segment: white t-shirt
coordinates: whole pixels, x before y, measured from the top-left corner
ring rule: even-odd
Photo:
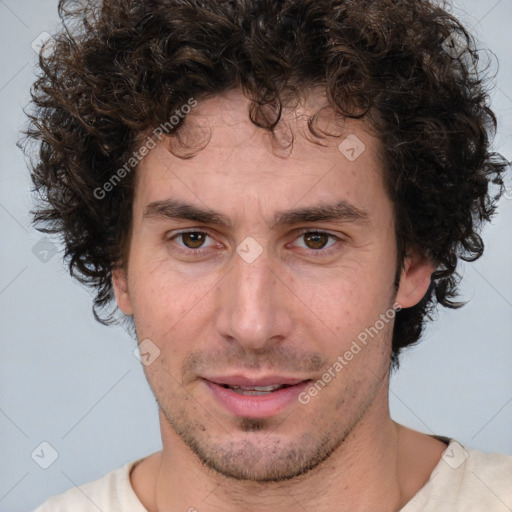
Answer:
[[[431,475],[429,480],[407,504],[399,512],[510,512],[512,508],[512,457],[500,454],[488,454],[475,450],[462,447],[456,440],[450,440],[449,444]],[[130,483],[130,471],[137,461],[133,461],[107,474],[98,480],[72,489],[62,494],[52,497],[34,512],[118,512],[147,512],[136,495]]]

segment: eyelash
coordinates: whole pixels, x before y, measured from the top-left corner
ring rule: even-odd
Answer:
[[[326,231],[311,229],[303,229],[293,241],[297,240],[307,234],[314,234],[327,235],[332,240],[336,242],[341,242],[345,240],[339,236],[338,236]],[[335,243],[325,249],[316,249],[300,248],[307,250],[311,255],[318,256],[323,256],[331,254],[333,251],[337,250],[337,243]],[[195,233],[206,235],[206,237],[213,239],[207,232],[199,230],[188,229],[174,233],[172,236],[168,237],[168,241],[173,241],[183,235]],[[190,248],[185,248],[177,243],[178,251],[184,254],[194,254],[199,256],[203,255],[203,253],[208,251],[210,247],[194,249]]]

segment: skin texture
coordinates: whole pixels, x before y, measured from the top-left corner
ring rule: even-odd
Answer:
[[[293,131],[293,149],[280,146],[274,151],[268,134],[253,125],[247,116],[248,100],[237,90],[200,102],[187,119],[184,133],[210,133],[207,146],[187,161],[174,156],[163,142],[149,152],[137,170],[132,232],[128,264],[114,272],[114,287],[120,310],[134,317],[139,342],[149,338],[161,353],[144,371],[159,404],[163,451],[138,464],[131,476],[134,489],[149,512],[195,508],[201,512],[221,510],[296,510],[299,504],[310,510],[399,510],[426,481],[446,445],[438,441],[395,424],[389,417],[388,396],[392,322],[388,323],[307,405],[296,402],[270,418],[248,420],[232,414],[216,401],[202,377],[237,374],[256,378],[270,374],[317,381],[362,332],[398,303],[404,308],[414,305],[425,295],[433,268],[429,261],[411,250],[403,266],[398,290],[394,288],[397,258],[392,204],[384,191],[378,141],[359,121],[341,123],[339,138],[324,140],[325,148],[304,138],[306,117],[325,103],[322,97],[313,92],[303,104],[286,113],[280,139],[285,142]],[[365,220],[317,221],[271,226],[279,212],[334,203],[345,201],[367,214]],[[221,213],[231,222],[229,226],[144,215],[148,204],[170,198]],[[349,161],[337,147],[349,135],[356,135],[367,148],[355,161]],[[248,264],[235,250],[250,235],[264,249],[256,260]],[[200,255],[184,245],[191,240],[174,236],[185,229],[207,233]],[[325,231],[336,238],[320,237],[327,247],[319,250],[304,235],[312,230]],[[333,119],[326,113],[324,122],[333,126]]]

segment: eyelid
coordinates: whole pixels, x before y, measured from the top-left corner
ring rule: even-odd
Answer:
[[[314,233],[327,234],[335,237],[341,235],[338,233],[336,234],[327,229],[319,228],[311,227],[313,228],[309,228],[305,227],[307,228],[299,228],[295,231],[300,234],[310,233]]]

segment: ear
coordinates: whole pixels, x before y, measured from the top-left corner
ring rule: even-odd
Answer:
[[[399,286],[396,298],[396,302],[403,308],[412,307],[419,303],[426,293],[431,283],[431,276],[435,269],[435,267],[431,260],[425,255],[415,251],[405,257],[404,266],[401,273]]]
[[[133,315],[133,310],[129,293],[128,287],[128,283],[126,269],[121,267],[118,267],[112,271],[112,281],[117,303],[119,308],[124,314],[129,315]]]

